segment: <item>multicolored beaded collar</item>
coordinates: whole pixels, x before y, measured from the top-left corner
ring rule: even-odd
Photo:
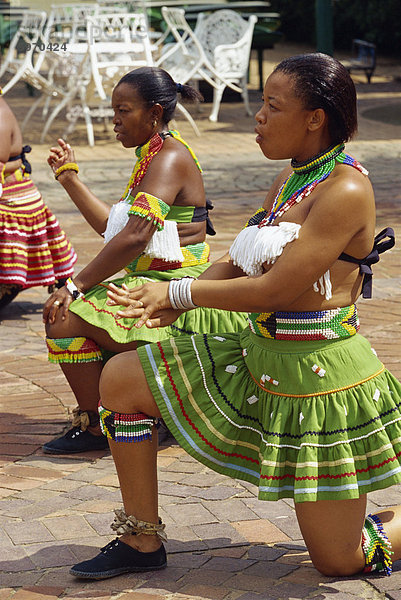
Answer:
[[[168,132],[159,134],[158,132],[150,138],[150,140],[141,146],[138,146],[135,151],[137,158],[135,165],[122,199],[125,199],[132,189],[136,187],[141,181],[145,175],[148,168],[155,155],[160,151],[167,136],[170,136],[179,141],[188,149],[196,164],[201,173],[202,171],[198,159],[191,148],[182,138],[178,131],[174,130],[169,130]]]
[[[289,208],[300,201],[311,193],[318,184],[329,176],[337,163],[344,163],[349,164],[364,172],[366,172],[361,165],[350,156],[344,153],[344,144],[342,143],[331,147],[320,154],[304,162],[291,161],[293,172],[284,182],[276,196],[269,214],[262,221],[259,226],[261,227],[272,224],[277,218],[282,216]]]

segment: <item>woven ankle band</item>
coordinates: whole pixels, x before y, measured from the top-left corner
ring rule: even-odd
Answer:
[[[152,439],[152,430],[155,423],[156,419],[142,413],[138,413],[130,414],[114,412],[105,408],[99,402],[99,408],[100,424],[103,434],[109,438],[117,442],[138,442]]]
[[[46,338],[46,341],[48,349],[48,361],[54,363],[82,363],[102,361],[103,360],[101,351],[97,344],[91,339],[84,337],[76,337],[72,338],[60,338],[56,339],[50,338]]]
[[[376,571],[390,576],[392,572],[392,563],[391,556],[393,552],[391,549],[391,544],[387,537],[380,519],[377,515],[369,514],[366,518],[362,532],[362,547],[365,557],[365,567],[363,571],[365,573]]]
[[[117,535],[122,535],[126,533],[150,535],[158,535],[163,541],[167,541],[167,536],[165,532],[165,526],[159,518],[159,524],[157,524],[138,520],[133,516],[127,516],[124,510],[120,509],[114,509],[115,517],[111,527],[115,531]]]
[[[99,416],[97,412],[93,411],[82,411],[79,407],[74,408],[72,414],[73,414],[72,425],[74,427],[80,427],[81,430],[84,431],[90,426],[94,427],[99,424]]]

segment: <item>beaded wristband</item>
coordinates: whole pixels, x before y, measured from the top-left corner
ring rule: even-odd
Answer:
[[[185,277],[181,279],[174,279],[170,280],[168,292],[171,306],[175,309],[186,310],[197,308],[197,305],[193,302],[191,292],[191,286],[195,278],[191,277]]]
[[[79,169],[78,165],[74,162],[70,162],[61,166],[56,170],[55,175],[55,179],[58,179],[59,175],[63,172],[67,170],[71,170],[76,172],[77,174],[79,173]]]

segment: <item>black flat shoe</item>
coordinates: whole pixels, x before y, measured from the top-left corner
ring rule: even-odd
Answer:
[[[104,547],[97,556],[90,560],[84,561],[73,566],[70,570],[70,574],[80,578],[93,579],[101,579],[110,578],[124,573],[157,570],[165,568],[167,564],[166,552],[163,543],[158,550],[146,553],[140,552],[116,538]]]
[[[69,454],[86,452],[94,450],[103,450],[109,448],[108,444],[107,437],[103,435],[98,436],[94,435],[87,430],[83,431],[78,427],[72,427],[65,435],[55,439],[43,445],[42,449],[44,453],[55,454]]]

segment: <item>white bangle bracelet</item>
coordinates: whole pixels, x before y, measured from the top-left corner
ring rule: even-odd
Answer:
[[[174,279],[170,280],[168,292],[171,306],[175,309],[186,310],[197,308],[197,305],[193,302],[191,292],[191,286],[194,280],[194,277],[185,277],[181,279]]]

